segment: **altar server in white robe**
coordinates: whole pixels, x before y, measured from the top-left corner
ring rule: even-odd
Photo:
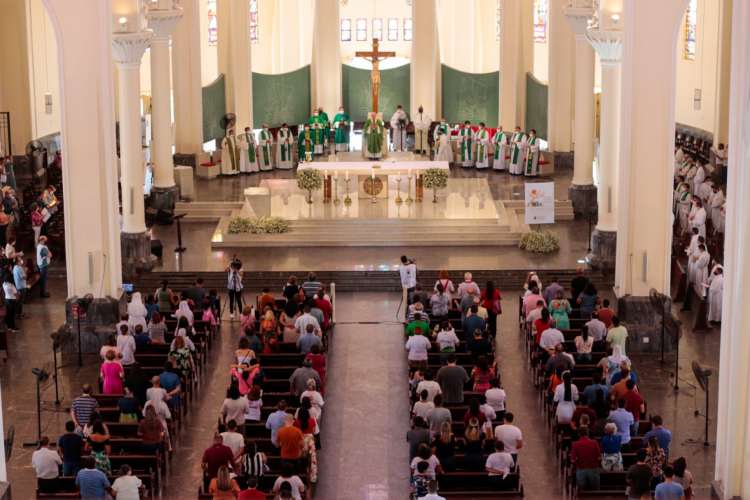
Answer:
[[[459,151],[459,155],[462,167],[471,167],[474,165],[473,142],[474,134],[469,121],[466,121],[463,128],[459,131],[458,138],[460,147]]]
[[[439,134],[440,133],[442,133],[449,137],[451,136],[450,132],[449,127],[446,122],[445,118],[440,118],[440,122],[439,124],[435,129],[433,135],[434,133],[434,138],[436,141]]]
[[[530,135],[527,141],[528,148],[526,152],[527,157],[525,171],[526,176],[539,176],[539,168],[540,146],[538,142],[539,140],[534,129],[530,130]]]
[[[407,147],[407,130],[409,123],[409,119],[407,115],[403,110],[402,106],[399,105],[390,122],[391,128],[392,139],[394,151],[406,151]]]
[[[674,164],[675,176],[676,178],[680,174],[682,166],[684,162],[684,153],[681,147],[677,146],[676,145],[675,150]]]
[[[269,129],[267,124],[263,124],[263,130],[259,133],[258,142],[259,147],[258,154],[258,159],[261,171],[269,171],[273,169],[273,157],[272,152],[273,136]]]
[[[505,153],[507,142],[507,138],[502,130],[502,126],[499,126],[491,141],[494,150],[493,163],[493,170],[505,170],[506,162]]]
[[[509,166],[509,173],[513,175],[522,175],[524,172],[524,168],[525,150],[527,146],[527,136],[521,131],[520,127],[516,127],[513,135],[511,139],[511,144]]]
[[[276,164],[278,169],[293,169],[293,134],[288,128],[287,124],[283,123],[281,128],[277,134],[277,145]]]
[[[688,260],[688,279],[690,282],[694,282],[695,272],[695,261],[694,257],[698,257],[698,246],[704,243],[698,233],[697,227],[691,230],[691,234],[692,234],[690,243],[688,247],[686,247],[686,253]]]
[[[222,140],[222,148],[221,175],[237,175],[239,172],[240,143],[236,137],[234,129],[230,129],[227,136]]]
[[[710,201],[711,215],[712,221],[715,227],[717,226],[717,222],[721,219],[722,215],[721,212],[723,205],[724,207],[725,200],[723,192],[719,189],[718,185],[715,184],[712,189],[712,195]]]
[[[452,148],[450,133],[444,133],[442,129],[435,139],[435,149],[436,147],[435,161],[446,161],[453,164],[454,158],[454,154]]]
[[[708,280],[708,308],[707,319],[711,322],[720,322],[722,313],[723,280],[723,268],[720,264],[714,267],[714,268]]]
[[[424,113],[422,105],[419,105],[418,112],[413,118],[413,122],[415,129],[415,154],[427,154],[429,149],[428,141],[429,131],[432,121],[428,113]]]
[[[702,185],[706,179],[706,175],[702,159],[698,159],[696,163],[695,175],[693,181],[693,192],[701,196],[702,189]]]
[[[259,170],[257,159],[256,143],[254,134],[249,127],[246,127],[243,134],[239,136],[241,150],[240,159],[240,171],[245,173],[258,172]]]
[[[489,168],[489,153],[490,133],[486,130],[484,122],[480,122],[479,127],[474,136],[474,138],[476,145],[476,168],[479,169]]]
[[[695,288],[703,297],[705,293],[702,285],[707,282],[708,278],[709,266],[711,259],[707,251],[705,244],[701,244],[698,248],[698,254],[695,266],[696,269],[695,274]]]
[[[697,227],[699,232],[700,236],[706,237],[706,229],[705,225],[706,219],[706,211],[701,202],[697,201],[695,204],[696,210],[694,214],[690,218],[690,227]]]

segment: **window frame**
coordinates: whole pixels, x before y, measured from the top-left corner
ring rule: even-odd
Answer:
[[[412,18],[404,18],[403,27],[403,40],[406,41],[412,41],[413,37],[413,25]],[[407,29],[407,22],[409,26]],[[408,37],[407,35],[408,32]]]
[[[348,42],[352,40],[351,33],[351,19],[341,19],[340,34],[340,41],[344,42]],[[344,22],[348,22],[349,26],[348,25],[348,30],[344,28]],[[344,39],[344,33],[348,33],[348,39]]]
[[[368,41],[367,34],[367,18],[358,18],[356,21],[356,31],[357,41]],[[360,21],[364,21],[364,28],[360,28]]]
[[[388,41],[398,41],[399,27],[398,18],[389,18],[388,21],[387,32],[388,30]],[[394,23],[394,28],[391,27],[391,21],[395,22]]]

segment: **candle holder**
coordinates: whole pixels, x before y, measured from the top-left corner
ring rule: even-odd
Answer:
[[[423,193],[422,176],[420,175],[415,175],[415,194],[416,200],[414,200],[418,203],[422,203],[423,199]]]
[[[328,176],[324,176],[324,197],[323,202],[324,204],[329,203],[332,201],[330,199],[331,195],[331,180]]]
[[[402,180],[401,178],[397,178],[396,180],[397,184],[397,197],[395,200],[396,204],[400,204],[403,203],[403,200],[400,195],[400,183]]]
[[[407,197],[405,201],[409,206],[414,201],[411,197],[411,180],[413,176],[407,176],[408,184],[407,193]]]
[[[335,196],[333,201],[334,205],[338,206],[341,202],[341,201],[338,196],[338,178],[334,178],[335,185],[334,192]]]
[[[349,205],[353,202],[352,201],[349,195],[349,185],[350,179],[345,179],[346,185],[346,196],[344,200],[344,204]]]

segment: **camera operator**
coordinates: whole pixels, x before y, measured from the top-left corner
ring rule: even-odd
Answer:
[[[232,261],[230,264],[225,270],[228,276],[228,283],[227,287],[230,313],[230,319],[234,319],[234,310],[236,305],[238,311],[241,311],[242,305],[242,291],[243,287],[242,282],[242,277],[244,273],[242,266],[242,262],[234,256]]]
[[[417,274],[416,259],[409,259],[405,256],[401,256],[401,263],[399,270],[402,286],[406,286],[409,297],[415,289],[417,281]]]

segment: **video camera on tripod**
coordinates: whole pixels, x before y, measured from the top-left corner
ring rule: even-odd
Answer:
[[[234,315],[233,311],[235,303],[239,312],[245,303],[242,282],[242,261],[234,254],[230,263],[225,270],[228,274],[227,292],[228,300],[224,302],[220,316],[222,317],[228,301],[230,304],[230,319],[233,319]]]
[[[242,264],[241,260],[237,259],[236,254],[234,254],[231,261],[230,266],[232,268],[236,271],[240,270],[242,266]]]

